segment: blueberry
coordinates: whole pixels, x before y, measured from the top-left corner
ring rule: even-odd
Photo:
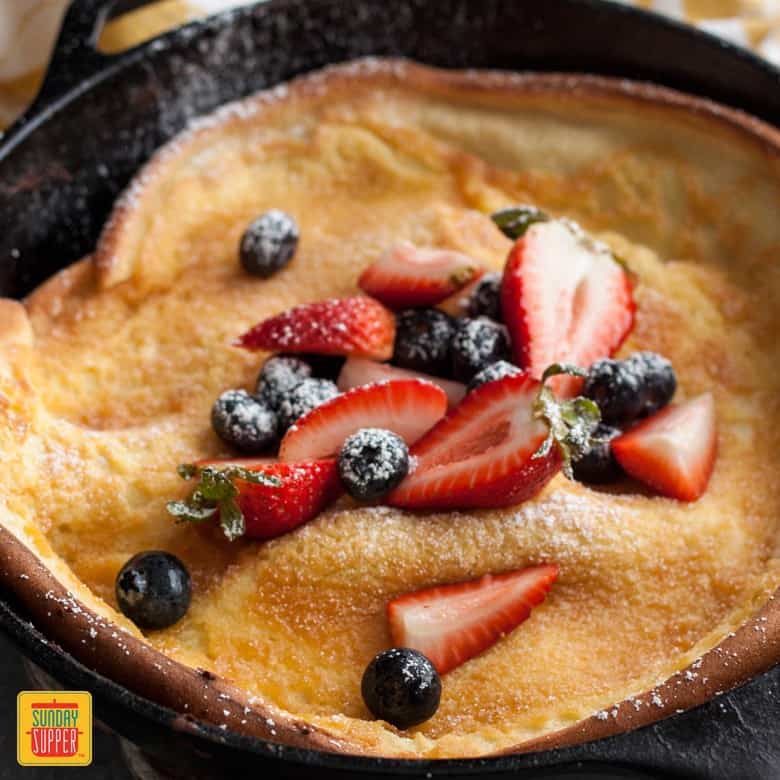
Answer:
[[[509,358],[510,346],[508,332],[504,326],[484,317],[474,319],[466,318],[458,320],[451,347],[454,378],[467,383],[478,373],[492,364]]]
[[[505,360],[499,360],[483,369],[472,378],[468,385],[467,390],[469,392],[484,384],[510,376],[521,374],[522,370],[515,365]]]
[[[620,430],[601,422],[593,434],[594,441],[589,451],[581,458],[573,463],[573,471],[575,479],[586,484],[604,484],[615,481],[624,475],[612,452],[611,441],[621,434]]]
[[[331,380],[310,378],[303,381],[292,389],[282,401],[279,408],[279,420],[280,432],[284,432],[301,417],[323,403],[337,396],[339,391],[336,385]]]
[[[409,454],[407,446],[403,439],[391,431],[374,428],[366,428],[358,431],[347,438],[341,449],[338,461],[339,474],[346,490],[353,497],[362,501],[373,501],[386,494],[399,485],[409,471]]]
[[[484,316],[498,322],[502,321],[501,304],[501,293],[502,273],[488,273],[482,277],[470,297],[467,306],[467,312],[470,317],[477,317]]]
[[[346,360],[345,356],[333,355],[313,354],[305,353],[300,356],[311,366],[313,376],[332,380],[336,381]]]
[[[250,274],[264,278],[269,277],[289,263],[297,248],[299,237],[298,225],[291,216],[277,209],[272,209],[257,217],[248,227],[241,238],[239,255],[242,267]]]
[[[266,450],[275,443],[278,431],[278,415],[264,402],[242,389],[224,391],[218,398],[212,407],[211,420],[214,431],[222,440],[244,453],[251,454],[258,454]]]
[[[183,617],[187,611],[191,600],[191,579],[186,567],[175,555],[156,550],[139,553],[128,560],[118,573],[115,585],[115,593],[120,610],[139,627],[145,629],[161,629],[171,626]]]
[[[668,403],[676,388],[676,379],[670,362],[661,356],[646,352],[636,354],[625,360],[602,359],[592,365],[582,393],[595,401],[601,410],[602,420],[607,424],[622,427],[643,416],[653,413]]]
[[[263,401],[274,410],[278,411],[282,402],[292,389],[303,381],[312,375],[312,367],[305,361],[293,356],[275,356],[268,359],[264,364],[257,380],[256,393],[258,398]]]
[[[627,361],[637,368],[643,378],[643,401],[642,416],[649,416],[666,406],[671,400],[676,392],[677,382],[675,373],[670,361],[657,353],[649,352],[640,352],[632,355]]]
[[[438,310],[437,309],[408,309],[399,313],[396,320],[396,332],[394,353],[392,362],[401,367],[433,375],[448,376],[450,369],[450,347],[454,331],[454,322],[450,316]]]
[[[361,690],[364,701],[373,715],[401,729],[406,729],[424,722],[433,716],[438,708],[441,696],[441,680],[431,661],[420,652],[407,648],[393,648],[381,652],[368,664],[362,679]]]

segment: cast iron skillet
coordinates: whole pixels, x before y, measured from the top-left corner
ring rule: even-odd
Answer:
[[[106,57],[93,48],[98,30],[115,3],[110,0],[74,0],[66,17],[49,74],[34,106],[0,141],[0,294],[22,296],[57,270],[90,252],[112,203],[131,176],[153,151],[193,118],[229,101],[323,65],[363,55],[403,55],[438,66],[583,71],[651,80],[744,109],[780,126],[780,72],[752,55],[699,32],[625,6],[593,0],[280,0],[232,11],[188,26],[118,56]],[[277,746],[191,722],[102,678],[53,645],[28,622],[10,594],[0,594],[0,624],[30,658],[67,688],[92,690],[99,719],[140,746],[166,771],[177,777],[217,777],[267,772],[276,777],[374,777],[391,773],[407,777],[570,777],[588,769],[603,777],[777,778],[779,772],[780,668],[700,708],[628,734],[564,750],[495,759],[434,762],[386,760],[325,754]]]

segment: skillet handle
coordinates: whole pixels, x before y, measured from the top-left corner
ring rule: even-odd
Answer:
[[[64,16],[43,83],[28,114],[31,114],[52,104],[82,83],[86,83],[112,58],[97,51],[96,43],[104,24],[118,0],[71,0]],[[129,2],[125,1],[119,4],[124,11],[147,3],[136,0]]]

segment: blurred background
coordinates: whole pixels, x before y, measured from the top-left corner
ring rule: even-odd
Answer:
[[[0,129],[6,126],[24,110],[37,90],[62,16],[70,0],[0,0]],[[780,0],[622,0],[688,22],[737,44],[751,48],[773,62],[780,64]],[[189,20],[227,8],[247,3],[252,0],[157,0],[117,18],[108,24],[101,37],[100,46],[104,51],[113,52],[125,49]]]

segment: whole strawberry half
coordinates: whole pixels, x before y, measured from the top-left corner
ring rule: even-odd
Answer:
[[[570,471],[570,460],[585,451],[600,417],[597,407],[589,400],[558,401],[549,388],[524,372],[483,384],[472,391],[440,422],[411,448],[410,455],[415,465],[403,482],[385,499],[390,505],[413,509],[454,509],[500,507],[519,503],[537,494],[558,471],[563,463],[568,475]],[[559,373],[572,370],[554,366],[544,376],[544,380]]]
[[[559,572],[557,565],[539,565],[499,575],[488,575],[473,581],[444,585],[414,592],[397,598],[388,604],[387,613],[393,643],[397,646],[415,649],[427,656],[440,674],[446,673],[486,650],[528,618],[533,608],[544,600]]]
[[[629,277],[605,245],[590,238],[574,223],[564,220],[550,220],[531,224],[509,253],[502,284],[501,302],[504,321],[509,329],[516,363],[527,370],[532,377],[539,378],[548,365],[555,363],[570,363],[587,368],[597,359],[612,356],[632,328],[635,309]],[[577,389],[577,381],[563,381],[566,388]]]
[[[287,463],[250,459],[251,460],[208,461],[180,467],[179,472],[187,480],[198,478],[198,482],[189,500],[168,502],[168,511],[180,521],[198,522],[218,517],[225,534],[230,540],[243,536],[253,539],[264,540],[282,535],[311,520],[342,494],[342,488],[336,463],[334,459],[310,460],[294,463]]]
[[[361,358],[352,357],[347,359],[342,368],[337,381],[339,389],[343,392],[359,386],[390,380],[405,379],[417,379],[433,383],[442,389],[446,393],[450,406],[455,406],[462,400],[466,393],[466,386],[462,383],[437,377],[423,373]]]
[[[402,437],[408,444],[412,444],[444,416],[447,409],[447,398],[443,390],[434,384],[416,379],[400,379],[365,385],[352,389],[320,405],[298,420],[287,432],[281,442],[279,456],[282,461],[295,461],[320,458],[337,455],[347,437],[363,428],[379,428],[392,431]]]
[[[360,275],[358,285],[363,291],[390,307],[396,309],[434,305],[451,295],[481,274],[483,270],[478,263],[467,255],[448,249],[420,248],[409,242],[401,242],[386,252]]]
[[[356,296],[299,305],[261,322],[239,337],[235,345],[246,349],[347,356],[352,355],[382,360],[388,359],[392,356],[395,333],[395,320],[393,314],[378,301],[364,296]]]
[[[714,398],[709,392],[684,403],[669,406],[612,441],[612,450],[617,460],[626,472],[666,496],[684,501],[695,501],[705,492],[714,467],[717,450],[717,430]]]

